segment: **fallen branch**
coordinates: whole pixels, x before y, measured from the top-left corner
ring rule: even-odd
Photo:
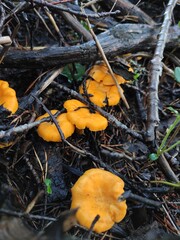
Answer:
[[[168,179],[173,182],[177,183],[179,182],[178,178],[172,169],[168,162],[163,154],[162,154],[157,161],[165,175],[167,179]]]
[[[138,22],[143,23],[145,23],[153,26],[154,25],[156,24],[150,16],[149,16],[144,12],[137,6],[131,3],[130,1],[126,0],[116,0],[118,1],[110,0],[106,0],[105,3],[105,4],[111,8],[113,8],[113,12],[115,10],[120,10],[122,15],[126,15],[124,17],[126,20],[126,17],[131,15],[132,16],[137,18]]]
[[[96,44],[93,40],[86,43],[75,46],[69,47],[54,47],[43,49],[45,50],[33,51],[19,50],[11,48],[5,57],[3,62],[0,67],[19,68],[31,68],[46,67],[44,68],[68,64],[66,63],[80,62],[87,63],[91,61],[101,59],[101,57],[98,52]],[[110,58],[117,56],[117,55],[131,52],[147,50],[153,49],[157,43],[157,37],[159,33],[159,28],[154,28],[147,25],[141,24],[119,24],[109,30],[102,33],[97,36],[106,56]],[[180,29],[178,26],[170,27],[169,33],[167,37],[166,47],[180,47],[180,41],[179,37],[180,33]]]
[[[81,34],[86,41],[89,41],[93,39],[91,35],[88,30],[86,30],[83,26],[74,16],[69,13],[63,11],[60,13],[61,15],[65,20],[77,33]]]
[[[158,95],[158,91],[159,79],[162,73],[162,64],[163,54],[165,47],[166,43],[168,40],[168,33],[171,23],[171,18],[173,11],[174,7],[176,6],[177,0],[170,0],[168,4],[165,12],[164,19],[159,35],[157,45],[155,50],[153,59],[151,61],[151,65],[149,73],[149,81],[150,81],[149,85],[148,106],[148,110],[147,131],[147,141],[153,141],[155,138],[155,130],[159,123],[158,102],[159,102]]]
[[[46,1],[38,0],[33,0],[33,3],[37,5],[38,6],[42,6],[42,7],[46,6],[47,7],[51,10],[55,12],[59,13],[63,11],[63,12],[67,12],[72,14],[76,16],[83,17],[89,17],[96,18],[105,17],[110,15],[114,16],[115,15],[119,15],[120,13],[120,11],[118,10],[114,12],[109,12],[93,13],[92,14],[86,13],[82,13],[78,7],[78,10],[73,10],[73,8],[71,7],[67,7],[64,5],[63,4],[59,5],[55,5]],[[31,0],[28,1],[31,2]],[[71,5],[72,7],[72,4]]]

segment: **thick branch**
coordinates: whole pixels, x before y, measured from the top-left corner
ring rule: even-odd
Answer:
[[[174,8],[177,2],[177,0],[170,0],[168,4],[164,15],[164,19],[158,38],[157,46],[156,46],[153,58],[151,61],[151,66],[149,74],[149,81],[150,81],[149,85],[148,106],[148,111],[147,132],[147,141],[154,141],[155,137],[155,130],[159,123],[158,102],[159,102],[158,95],[158,90],[159,80],[162,73],[162,63],[163,55],[168,36],[168,31],[170,27],[171,23],[171,18],[173,11]]]
[[[67,47],[55,47],[47,48],[43,50],[35,51],[18,50],[14,49],[10,49],[0,67],[21,68],[27,68],[52,67],[69,63],[76,62],[87,62],[94,60],[100,59],[96,45],[96,44],[93,40],[86,43],[77,46]],[[147,50],[152,49],[156,46],[157,42],[157,36],[160,30],[147,25],[141,24],[136,25],[134,24],[118,24],[118,25],[107,31],[98,35],[98,39],[105,53],[108,58],[114,57],[120,54],[137,51]],[[180,33],[180,28],[177,26],[170,28],[167,40],[167,47],[176,47],[180,46],[180,41],[179,37]]]

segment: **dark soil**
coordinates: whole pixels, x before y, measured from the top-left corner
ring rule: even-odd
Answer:
[[[174,71],[175,67],[179,67],[180,59],[179,49],[172,46],[169,50],[165,48],[163,62],[165,66],[159,83],[158,94],[159,100],[158,104],[160,121],[155,131],[155,140],[148,142],[146,136],[146,126],[150,117],[147,113],[148,105],[149,82],[148,78],[150,61],[153,56],[154,50],[141,49],[146,51],[143,56],[141,52],[125,52],[133,55],[128,58],[124,55],[111,59],[110,63],[114,71],[130,80],[127,84],[122,85],[123,91],[130,106],[128,110],[122,100],[117,106],[103,108],[127,128],[119,127],[110,121],[106,130],[98,132],[92,132],[86,128],[81,134],[77,131],[67,140],[71,145],[66,142],[54,143],[46,142],[39,137],[35,128],[29,125],[17,132],[17,127],[33,123],[37,117],[52,109],[64,111],[63,104],[66,100],[74,98],[72,90],[78,91],[79,86],[87,77],[87,71],[83,72],[83,68],[88,70],[96,61],[88,61],[80,64],[80,72],[75,63],[69,64],[69,68],[54,79],[55,84],[51,84],[39,93],[43,85],[56,69],[63,66],[58,66],[42,68],[29,66],[27,58],[27,68],[13,68],[9,65],[3,68],[3,60],[0,66],[0,79],[8,81],[10,86],[15,89],[19,103],[19,110],[11,116],[1,105],[0,112],[0,141],[5,144],[11,142],[10,146],[0,149],[0,227],[0,239],[20,239],[16,232],[21,223],[25,224],[21,239],[43,239],[43,236],[37,237],[38,233],[43,233],[47,239],[63,239],[67,236],[82,239],[176,239],[180,233],[179,208],[180,201],[178,180],[180,167],[179,150],[178,145],[155,161],[149,159],[150,154],[156,152],[169,126],[174,122],[176,115],[168,106],[178,111],[180,106],[179,97],[179,84],[173,77],[169,70]],[[68,231],[66,236],[59,230],[64,218],[52,229],[48,231],[48,225],[60,217],[62,212],[70,209],[71,201],[71,187],[84,172],[92,168],[102,168],[116,174],[124,180],[126,192],[131,191],[133,195],[127,199],[128,211],[124,220],[105,233],[98,234],[88,230],[77,224]],[[17,48],[22,52],[34,50],[38,48],[65,47],[77,46],[86,42],[85,37],[73,29],[71,23],[66,21],[63,15],[52,8],[43,6],[37,3],[42,1],[15,1],[1,0],[0,5],[0,30],[1,36],[12,36],[12,45],[5,52],[4,59],[6,63],[6,54]],[[100,19],[90,18],[95,34],[103,32],[120,23],[141,23],[137,16],[129,15],[123,14],[101,17]],[[138,2],[138,6],[142,10],[160,26],[161,26],[168,1],[130,1],[134,4]],[[88,9],[90,14],[94,14],[95,9],[100,13],[109,11],[109,5],[101,1]],[[179,124],[168,138],[168,147],[178,141]],[[127,66],[123,65],[119,58],[125,59],[139,75],[138,80],[133,80],[135,73],[129,73]],[[172,25],[178,25],[180,7],[177,3],[173,13]],[[60,31],[58,33],[45,11],[49,9]],[[63,5],[79,11],[74,1],[69,1]],[[50,178],[52,194],[48,194],[47,187],[43,181]],[[84,17],[76,14],[77,20],[87,27]],[[157,181],[173,182],[177,186],[159,183]],[[39,17],[38,13],[50,29],[50,33]],[[7,237],[3,238],[3,231],[7,231]],[[12,133],[8,134],[8,129],[13,129]],[[11,223],[18,218],[18,223]],[[2,130],[6,134],[1,137]],[[53,3],[67,1],[52,1]],[[0,48],[2,58],[3,48]],[[82,2],[88,1],[79,1],[79,7]],[[60,91],[57,85],[62,86]],[[137,56],[142,56],[139,60]],[[85,154],[81,154],[82,149]]]

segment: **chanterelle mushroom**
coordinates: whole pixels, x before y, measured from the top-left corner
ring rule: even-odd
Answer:
[[[67,117],[69,121],[73,124],[79,129],[85,129],[86,127],[90,129],[92,131],[100,131],[105,130],[108,125],[108,122],[106,118],[101,115],[97,112],[91,112],[89,108],[83,103],[75,99],[70,99],[72,100],[67,100],[64,104],[64,108],[66,108],[67,112]]]
[[[98,64],[100,65],[96,65],[92,66],[91,70],[90,70],[88,75],[93,79],[98,82],[102,81],[108,72],[108,70],[107,66],[104,65],[106,64]]]
[[[107,171],[100,169],[90,169],[85,172],[77,181],[71,190],[72,192],[72,199],[71,208],[75,208],[79,207],[77,214],[76,213],[77,220],[81,225],[89,229],[93,221],[98,214],[100,218],[96,223],[93,230],[99,233],[109,230],[114,224],[114,223],[119,222],[125,217],[127,209],[126,201],[119,202],[118,198],[124,191],[124,183],[122,179],[115,175]]]
[[[79,91],[82,94],[88,94],[88,98],[95,104],[98,106],[103,107],[107,105],[112,106],[117,105],[119,102],[121,97],[115,82],[113,78],[109,72],[107,67],[104,63],[100,63],[102,64],[92,66],[92,67],[88,75],[92,78],[88,78],[85,85],[86,91],[84,91],[84,87],[85,86],[81,85]],[[114,73],[114,77],[116,78],[118,84],[122,84],[126,82],[126,79],[119,75]]]
[[[62,141],[61,137],[57,128],[54,123],[50,122],[44,122],[40,124],[37,129],[38,135],[48,142],[58,142]],[[67,119],[67,115],[68,114],[64,113],[62,114],[61,114],[56,118],[59,125],[64,135],[65,139],[71,136],[73,133],[75,129],[75,126]],[[39,120],[50,116],[49,115],[48,113],[45,114],[37,118],[36,120]],[[59,110],[51,110],[51,112],[53,115]]]
[[[1,105],[12,113],[15,113],[17,111],[18,107],[18,103],[15,90],[9,87],[9,83],[7,81],[1,80],[0,81],[0,105]]]
[[[116,105],[118,104],[120,100],[120,96],[118,90],[118,88],[114,85],[104,85],[103,82],[97,82],[93,80],[87,79],[86,82],[86,89],[89,99],[95,104],[100,107],[103,107],[107,105],[112,106]],[[82,94],[84,94],[84,91],[82,86],[81,84],[79,91]]]

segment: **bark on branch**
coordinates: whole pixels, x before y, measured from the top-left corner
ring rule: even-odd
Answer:
[[[177,0],[170,0],[167,6],[164,16],[164,20],[158,37],[157,46],[156,46],[153,58],[151,61],[149,76],[149,85],[148,106],[148,111],[147,132],[147,141],[154,141],[155,139],[155,131],[159,123],[158,102],[159,102],[158,93],[158,88],[160,76],[162,75],[162,63],[163,55],[166,44],[166,40],[168,35],[168,31],[170,27],[172,21],[171,20],[174,7],[176,6]],[[180,39],[180,34],[179,37]]]
[[[115,0],[117,1],[111,0],[106,0],[104,4],[105,4],[111,9],[113,6],[113,11],[116,10],[120,10],[123,16],[124,15],[131,15],[137,17],[139,23],[145,23],[153,26],[154,25],[156,24],[150,16],[149,16],[144,12],[137,6],[131,3],[130,1],[126,0]]]
[[[4,59],[3,63],[0,66],[1,68],[5,67],[16,68],[31,68],[52,67],[74,62],[87,62],[100,59],[101,57],[96,46],[94,40],[92,40],[80,45],[68,47],[56,47],[56,46],[37,51],[19,50],[11,48]],[[133,52],[141,50],[142,51],[152,49],[156,46],[157,42],[157,37],[159,33],[160,29],[156,28],[143,24],[118,24],[118,25],[102,33],[97,36],[100,43],[107,57],[111,58],[124,53]],[[166,47],[180,47],[180,29],[177,25],[173,27],[171,27],[168,34]]]

